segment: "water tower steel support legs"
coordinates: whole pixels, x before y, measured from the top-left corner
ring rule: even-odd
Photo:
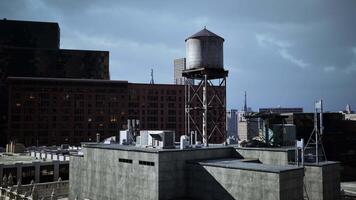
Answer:
[[[193,131],[201,136],[204,146],[208,146],[209,141],[211,137],[216,136],[221,136],[219,143],[226,140],[226,77],[214,78],[209,78],[209,74],[204,74],[194,80],[198,80],[197,85],[193,83],[194,78],[187,78],[185,82],[185,133],[188,137],[191,133]],[[218,79],[219,83],[215,85],[212,81]]]
[[[208,129],[207,125],[208,109],[207,92],[207,76],[205,73],[204,77],[203,90],[203,142],[204,146],[208,146]]]

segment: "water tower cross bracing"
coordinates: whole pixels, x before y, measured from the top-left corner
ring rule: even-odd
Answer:
[[[228,75],[228,71],[224,69],[223,60],[223,45],[224,39],[204,28],[204,29],[186,39],[186,68],[182,74],[185,78],[185,130],[187,135],[197,132],[202,138],[204,146],[208,146],[209,140],[213,137],[220,136],[217,138],[222,138],[221,142],[226,142],[226,79]],[[197,118],[193,116],[200,116]]]

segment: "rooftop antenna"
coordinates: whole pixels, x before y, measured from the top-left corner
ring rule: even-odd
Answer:
[[[315,144],[315,161],[318,165],[319,164],[320,158],[321,155],[321,159],[327,160],[324,148],[322,142],[322,138],[324,130],[323,121],[323,101],[322,99],[320,100],[315,102],[314,115],[314,128],[304,148],[304,153],[308,147],[313,147]],[[321,146],[321,151],[323,152],[320,152],[319,146]]]
[[[151,77],[150,84],[154,84],[154,78],[153,73],[153,69],[151,69]]]

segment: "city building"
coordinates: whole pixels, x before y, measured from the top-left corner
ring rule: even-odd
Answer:
[[[109,79],[109,51],[103,51],[81,50],[60,49],[60,32],[58,23],[44,22],[21,21],[2,19],[0,23],[0,73],[1,81],[5,81],[5,78],[10,76],[29,77],[42,77],[65,78],[76,78],[99,79]]]
[[[356,180],[356,149],[355,145],[356,141],[356,121],[350,120],[345,120],[343,113],[323,113],[323,126],[324,126],[322,138],[322,143],[325,150],[326,158],[330,160],[340,161],[342,166],[341,177],[343,181]],[[299,140],[303,138],[305,142],[308,140],[314,128],[314,113],[287,113],[281,115],[286,116],[285,123],[290,124],[294,124],[296,132],[296,139]]]
[[[346,120],[351,120],[356,121],[356,114],[344,114]]]
[[[184,84],[185,79],[182,75],[183,70],[187,69],[186,68],[186,58],[178,58],[180,59],[175,59],[174,62],[174,83],[177,84],[184,85],[185,83]]]
[[[95,141],[97,132],[104,138],[116,135],[126,122],[128,115],[128,81],[122,81],[76,79],[48,78],[8,77],[9,91],[9,118],[8,122],[9,132],[9,141],[15,141],[18,143],[22,143],[26,146],[41,145],[80,144],[80,142],[89,141]]]
[[[60,49],[60,29],[58,23],[46,22],[21,21],[4,19],[0,21],[0,132],[4,135],[0,139],[0,145],[4,146],[8,140],[7,136],[8,134],[8,92],[7,77],[15,76],[18,77],[41,77],[91,79],[109,79],[109,51],[103,51],[82,50],[64,49]]]
[[[9,91],[9,113],[8,126],[9,133],[8,140],[22,143],[26,146],[39,145],[55,145],[66,144],[77,145],[81,142],[95,141],[96,135],[100,134],[101,138],[106,138],[117,135],[119,131],[126,128],[127,119],[138,119],[140,123],[140,128],[146,130],[175,130],[176,139],[185,134],[184,107],[184,85],[166,84],[147,84],[129,83],[125,81],[52,78],[8,77]],[[213,135],[209,141],[213,143],[221,143],[225,140],[219,135]]]
[[[247,141],[251,140],[256,137],[259,136],[259,119],[257,118],[245,118],[244,116],[240,116],[238,120],[238,139],[241,141]]]
[[[246,118],[245,116],[253,112],[251,108],[247,106],[247,93],[245,90],[244,97],[244,105],[241,111],[238,111],[237,116],[238,116],[237,125],[238,139],[241,141],[249,141],[258,136],[259,136],[259,119],[257,118]]]
[[[233,137],[237,139],[238,135],[238,111],[236,109],[232,109],[229,111],[227,111],[226,116],[226,123],[227,133],[227,137]]]
[[[306,196],[309,200],[324,199],[338,199],[340,194],[339,164],[332,161],[308,164],[300,166],[293,164],[294,148],[242,148],[231,146],[211,145],[210,147],[181,149],[167,149],[145,148],[130,145],[104,144],[88,144],[83,146],[83,154],[71,156],[69,199],[90,199],[94,200],[105,199],[109,200],[120,199],[143,199],[147,200],[170,199],[203,199],[207,200],[220,199],[234,200],[232,199],[251,200],[261,199],[268,200],[300,200]]]
[[[293,107],[273,107],[269,108],[260,108],[259,111],[261,113],[280,113],[278,114],[285,113],[303,113],[303,108]]]

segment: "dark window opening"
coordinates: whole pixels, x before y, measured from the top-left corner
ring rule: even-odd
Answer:
[[[154,162],[144,161],[139,161],[140,166],[141,165],[154,166]]]
[[[119,158],[119,162],[130,163],[134,162],[130,159],[127,159]]]

